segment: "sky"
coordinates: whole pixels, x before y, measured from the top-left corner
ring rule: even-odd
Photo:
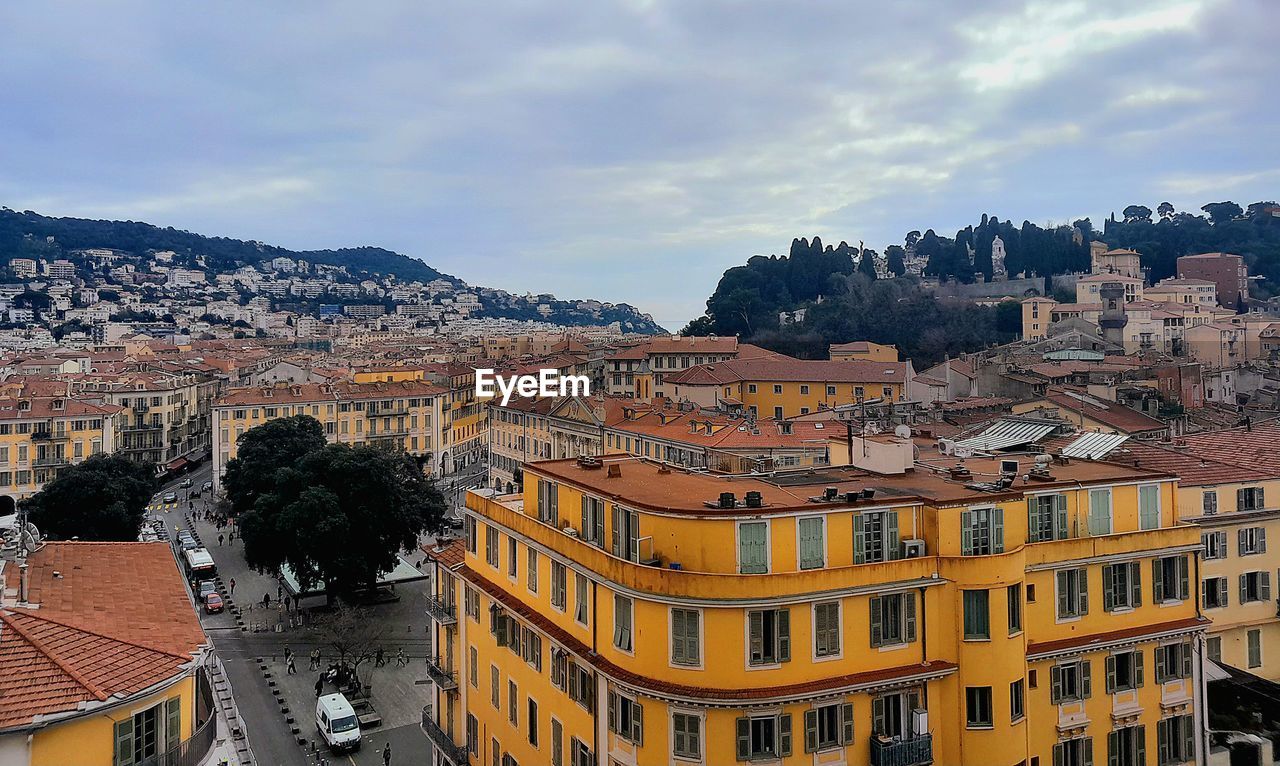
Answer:
[[[127,219],[303,249],[377,245],[411,255],[472,284],[634,304],[673,331],[701,312],[721,273],[757,254],[785,253],[797,235],[882,249],[915,228],[949,234],[986,214],[1043,224],[1090,216],[1096,223],[1128,204],[1171,201],[1179,210],[1229,198],[1241,204],[1280,197],[1280,51],[1272,0],[1166,0],[1015,2],[656,0],[448,3],[425,0],[225,0],[214,2],[11,0],[0,5],[0,205],[52,215]]]

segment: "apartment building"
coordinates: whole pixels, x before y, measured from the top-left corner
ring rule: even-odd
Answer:
[[[217,389],[217,381],[209,374],[196,371],[174,371],[162,369],[144,369],[137,371],[114,373],[89,373],[61,376],[67,381],[74,396],[83,400],[122,409],[118,421],[115,451],[135,461],[155,464],[162,467],[202,455],[210,449],[210,408],[212,396]]]
[[[903,400],[912,374],[910,362],[888,362],[857,360],[802,360],[776,355],[772,357],[732,360],[711,365],[696,366],[667,377],[674,400],[691,402],[701,407],[739,411],[757,418],[783,419],[812,413],[820,409],[872,400]]]
[[[236,456],[238,439],[247,431],[272,420],[299,415],[309,415],[321,423],[329,443],[378,444],[406,452],[419,460],[425,472],[438,476],[449,449],[451,436],[447,414],[448,390],[422,381],[409,380],[396,382],[354,383],[350,382],[283,384],[232,389],[214,403],[213,480],[218,489],[228,461]]]
[[[467,497],[464,538],[429,550],[437,590],[427,609],[439,654],[427,663],[437,695],[421,721],[441,764],[558,765],[747,763],[912,766],[920,764],[1039,764],[1136,766],[1199,762],[1205,725],[1199,670],[1204,628],[1192,580],[1200,530],[1173,519],[1177,482],[1169,473],[1121,464],[1018,456],[912,463],[910,441],[875,454],[878,472],[851,466],[750,478],[686,471],[628,455],[548,461],[526,465],[523,494]]]
[[[647,400],[656,397],[671,397],[674,393],[666,381],[670,374],[696,366],[737,358],[745,351],[749,357],[770,353],[756,347],[739,344],[738,338],[713,336],[699,337],[663,336],[656,337],[605,356],[605,380],[607,393]]]
[[[832,344],[829,348],[829,358],[833,360],[867,360],[881,362],[886,361],[895,362],[899,360],[899,350],[893,345],[880,344],[868,341],[856,341],[848,343]]]
[[[1214,282],[1217,298],[1224,307],[1238,309],[1246,304],[1249,295],[1247,266],[1242,256],[1228,253],[1206,253],[1179,257],[1177,261],[1177,277],[1181,279],[1195,279]]]
[[[33,495],[60,472],[92,455],[115,450],[117,419],[123,409],[116,406],[95,404],[61,396],[19,396],[0,396],[0,494],[17,500]]]

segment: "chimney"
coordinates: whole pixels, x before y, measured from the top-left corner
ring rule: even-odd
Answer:
[[[607,476],[609,478],[617,478],[621,476],[621,464],[615,462],[608,465]]]

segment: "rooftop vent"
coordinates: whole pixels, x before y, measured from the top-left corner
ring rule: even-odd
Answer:
[[[838,494],[838,487],[825,487],[823,495],[823,499],[829,502],[833,502],[837,500]]]
[[[722,492],[719,496],[717,507],[724,509],[728,509],[735,508],[737,504],[735,494],[731,492]]]
[[[949,469],[950,478],[954,480],[964,480],[971,477],[971,472],[967,467],[962,464],[959,464]]]
[[[745,496],[745,503],[747,508],[759,508],[763,507],[763,501],[762,494],[758,491],[748,491]]]
[[[599,470],[602,466],[602,462],[598,457],[590,456],[582,456],[577,459],[577,465],[581,468],[587,470]]]
[[[612,478],[617,478],[621,476],[621,465],[618,463],[612,463],[608,466],[607,473],[607,477]]]

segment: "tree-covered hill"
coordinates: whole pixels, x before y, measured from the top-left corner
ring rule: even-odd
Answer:
[[[461,286],[461,281],[438,271],[420,260],[378,247],[361,247],[330,250],[296,251],[255,242],[222,237],[210,237],[168,227],[163,228],[142,222],[50,217],[27,211],[22,212],[0,207],[0,264],[16,257],[49,257],[46,239],[51,236],[62,251],[89,248],[111,248],[140,255],[152,250],[170,250],[183,255],[204,255],[209,268],[220,272],[281,257],[346,267],[351,274],[394,274],[400,279],[427,282],[440,278]]]

